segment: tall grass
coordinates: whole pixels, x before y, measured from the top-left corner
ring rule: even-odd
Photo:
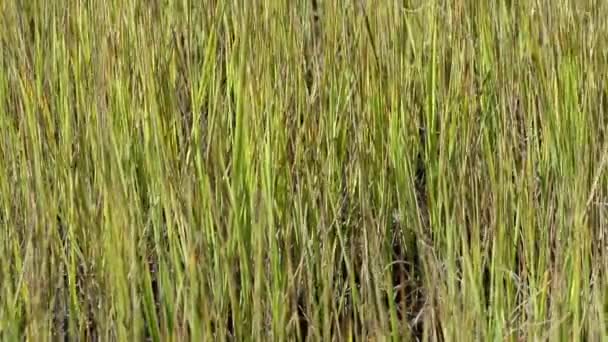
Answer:
[[[543,340],[598,341],[608,338],[608,170],[608,2],[587,0],[457,1],[149,1],[0,1],[0,339],[5,340],[214,340]]]

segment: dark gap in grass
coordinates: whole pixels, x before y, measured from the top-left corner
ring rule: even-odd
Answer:
[[[317,72],[314,68],[318,68],[321,50],[322,36],[321,15],[318,0],[311,0],[311,10],[312,14],[311,23],[312,29],[310,34],[309,41],[305,49],[304,53],[305,73],[304,77],[308,96],[313,96],[313,91],[315,87],[315,77]]]
[[[393,226],[393,231],[391,263],[392,286],[395,291],[394,300],[397,310],[397,317],[400,322],[408,322],[411,330],[411,338],[415,340],[422,340],[423,332],[423,320],[417,320],[418,315],[423,310],[424,300],[422,296],[422,268],[420,254],[416,243],[409,243],[404,240],[408,238],[403,236],[402,227],[396,222]]]
[[[61,263],[59,268],[62,278],[61,282],[56,285],[59,294],[54,298],[53,315],[53,337],[57,340],[68,341],[70,340],[69,331],[69,316],[70,312],[68,300],[69,300],[67,285],[69,284],[69,279],[67,270],[65,268],[65,264]],[[56,218],[59,236],[61,243],[64,248],[67,248],[67,232],[59,214],[57,214]]]
[[[348,184],[348,177],[347,166],[352,164],[352,156],[356,154],[347,150],[342,165],[342,172],[340,190],[340,202],[339,215],[335,228],[341,231],[343,242],[346,249],[338,252],[342,254],[338,259],[336,278],[333,282],[340,293],[342,288],[346,288],[345,302],[342,309],[338,314],[336,325],[332,325],[332,336],[343,336],[351,333],[355,336],[363,336],[363,323],[361,320],[361,313],[356,311],[358,304],[355,300],[360,302],[363,300],[361,296],[362,282],[361,271],[363,267],[363,252],[359,241],[357,241],[362,214],[355,195],[357,189],[351,189]],[[348,265],[344,253],[348,253],[348,257],[350,265]],[[336,308],[341,304],[336,302]],[[352,292],[356,290],[356,294]]]
[[[84,321],[85,319],[85,327],[84,331],[86,340],[91,341],[99,341],[99,329],[97,325],[97,320],[95,314],[93,310],[96,306],[96,302],[98,295],[93,290],[95,289],[90,286],[90,280],[88,280],[85,288],[82,289],[83,292],[87,290],[87,293],[82,295],[84,296],[83,301],[86,307],[85,312],[86,310]]]
[[[237,100],[233,85],[229,84],[228,79],[227,73],[223,65],[220,61],[218,68],[220,71],[219,87],[224,93],[224,103],[226,106],[226,110],[229,114],[228,123],[229,127],[228,131],[233,135],[236,130],[237,118]],[[231,154],[232,144],[227,144],[227,149],[226,154],[229,158]]]
[[[425,220],[422,221],[426,225],[428,222],[427,197],[426,194],[427,180],[426,167],[424,159],[424,152],[426,149],[427,140],[426,137],[426,127],[420,127],[418,131],[419,139],[419,145],[420,147],[417,154],[416,159],[415,166],[416,164],[415,173],[415,189],[416,199],[421,210],[420,210],[419,214],[421,214]]]
[[[157,318],[161,320],[161,309],[162,311],[160,296],[160,291],[158,281],[158,261],[155,253],[153,251],[148,257],[147,261],[150,278],[152,293],[154,308]],[[152,332],[154,328],[150,326],[151,322],[147,319],[144,319],[144,341],[154,341],[154,336]],[[145,307],[141,309],[145,311]],[[148,270],[144,270],[145,273]],[[145,305],[143,302],[141,305]]]
[[[190,144],[194,127],[194,115],[195,111],[201,112],[201,121],[199,124],[201,127],[201,140],[204,140],[205,136],[206,119],[208,115],[207,103],[203,103],[201,108],[192,108],[191,81],[189,78],[189,69],[193,66],[198,67],[204,63],[203,56],[202,47],[194,48],[191,42],[187,40],[186,36],[183,32],[177,33],[174,29],[173,36],[173,43],[180,56],[178,66],[180,71],[176,93],[178,107],[181,115],[180,121],[183,135],[181,139],[180,143],[184,145],[182,152],[185,157],[185,152]]]
[[[320,20],[319,7],[318,0],[311,0],[312,9],[313,13],[313,23],[316,25],[318,25]]]
[[[91,269],[92,265],[85,260],[78,260],[75,271],[76,287],[77,294],[80,307],[80,320],[79,324],[84,324],[84,327],[80,326],[74,328],[80,335],[82,332],[88,341],[97,341],[99,334],[94,310],[98,296],[92,275],[94,273]],[[53,321],[60,338],[66,341],[77,340],[80,336],[72,336],[70,329],[70,316],[77,316],[77,312],[72,312],[70,301],[69,280],[69,270],[64,269],[66,265],[62,265],[60,269],[62,280],[60,284],[63,300],[56,299],[53,311],[54,311]],[[66,225],[61,218],[61,214],[56,214],[56,221],[62,245],[66,254],[72,248],[79,248],[78,246],[72,247],[72,243],[69,239]]]
[[[412,251],[406,255],[397,255],[409,262],[406,264],[398,264],[402,268],[397,275],[400,279],[399,285],[405,285],[400,295],[401,304],[409,308],[406,312],[405,317],[410,325],[411,333],[411,338],[415,340],[422,340],[424,336],[424,321],[418,319],[425,302],[424,293],[420,293],[423,288],[422,280],[423,278],[423,271],[422,258],[418,246],[418,241],[405,246],[400,246],[403,252],[403,247],[408,247]],[[425,127],[419,127],[418,131],[419,141],[419,149],[416,157],[414,186],[419,218],[422,225],[421,230],[426,231],[429,225],[428,201],[426,192],[427,186],[427,176],[426,165],[424,159],[424,152],[427,148],[427,132]],[[403,277],[410,280],[403,283]],[[404,241],[401,239],[396,239],[396,241]],[[409,266],[403,269],[405,265]]]
[[[221,332],[222,331],[216,332],[217,337],[218,336],[222,336],[222,338],[227,338],[230,340],[232,340],[236,338],[235,326],[234,321],[233,311],[231,307],[229,307],[227,312],[226,319],[224,325],[225,329],[226,329],[225,333]]]
[[[525,299],[524,290],[523,292],[522,286],[526,286],[529,282],[529,277],[528,271],[526,266],[532,263],[531,261],[527,261],[526,259],[524,242],[520,238],[516,247],[515,256],[514,267],[514,274],[518,282],[517,286],[518,290],[515,296],[515,302],[518,305],[522,304]]]
[[[300,171],[297,166],[298,162],[297,157],[298,153],[297,149],[298,143],[298,133],[300,126],[298,123],[304,120],[302,113],[297,113],[296,108],[290,108],[284,118],[285,122],[284,125],[287,131],[286,154],[285,152],[286,165],[289,167],[291,180],[291,189],[295,194],[300,186],[301,178]],[[295,120],[296,116],[300,117],[300,120]]]
[[[143,159],[138,159],[135,163],[135,186],[136,192],[139,196],[140,205],[146,219],[145,228],[140,238],[142,245],[139,254],[140,259],[145,265],[143,272],[148,272],[149,276],[152,299],[153,309],[158,319],[162,319],[162,305],[158,275],[159,269],[159,251],[166,247],[162,244],[158,246],[155,241],[155,229],[162,229],[160,238],[160,242],[167,241],[166,233],[166,214],[164,210],[160,210],[160,217],[156,223],[154,217],[154,203],[152,203],[149,184],[146,180],[148,178]],[[149,319],[144,314],[143,329],[143,339],[147,341],[153,340],[153,328],[150,324]],[[146,289],[146,279],[143,284],[139,289],[145,298]],[[147,313],[146,300],[140,302],[142,312]],[[159,223],[160,227],[154,225]],[[138,157],[143,158],[140,154]]]
[[[310,336],[314,336],[315,324],[314,311],[318,308],[317,304],[321,302],[321,297],[319,285],[321,281],[319,278],[319,273],[315,271],[315,265],[307,265],[302,264],[297,266],[299,271],[293,275],[294,286],[290,298],[291,298],[292,314],[295,315],[295,328],[292,336],[299,341],[306,341]],[[290,260],[296,261],[301,260],[307,255],[306,242],[296,242],[287,250]],[[291,186],[293,193],[300,195],[307,186],[299,182],[305,182],[300,174],[301,170],[293,167],[294,163],[290,161],[289,165],[292,165],[292,176],[293,182]],[[306,217],[304,222],[314,222],[314,218],[311,215],[311,210],[304,209]],[[304,202],[314,201],[310,197],[301,196],[308,199]],[[316,238],[312,237],[314,245],[318,243]]]
[[[299,340],[306,340],[308,336],[309,332],[309,318],[307,316],[308,311],[307,300],[308,292],[303,290],[298,291],[295,306],[296,304],[296,312],[298,323],[296,335]]]
[[[303,269],[299,269],[297,273],[292,274],[292,280],[294,285],[289,287],[289,295],[291,310],[290,314],[295,320],[295,324],[294,331],[290,335],[300,341],[306,340],[309,333],[310,326],[311,324],[309,315],[311,306],[309,302],[311,297],[315,300],[319,300],[315,296],[317,291],[309,290],[305,280],[306,278],[301,274],[308,272]],[[286,249],[287,257],[288,259],[293,261],[300,260],[305,252],[304,247],[296,242],[294,242],[291,247]],[[298,191],[296,186],[294,186],[293,192]]]
[[[164,319],[162,297],[159,278],[159,271],[160,257],[158,248],[164,248],[165,246],[159,246],[155,243],[153,234],[147,234],[148,245],[146,258],[147,266],[147,270],[149,270],[150,284],[155,315],[158,320],[157,324],[159,324],[158,328],[160,329],[161,320]],[[153,331],[154,327],[150,326],[151,322],[147,318],[144,321],[144,339],[147,341],[153,341],[154,339]],[[160,238],[164,241],[167,241],[166,231],[167,223],[166,213],[165,210],[160,210],[160,224],[163,236]],[[145,306],[141,308],[145,311]],[[142,306],[145,305],[142,301]]]
[[[93,309],[95,306],[96,295],[94,292],[94,286],[92,286],[88,269],[91,267],[83,260],[79,260],[77,267],[77,276],[76,274],[77,289],[79,297],[79,302],[82,306],[81,311],[84,328],[84,335],[88,341],[98,341],[98,329]]]
[[[210,331],[210,335],[219,340],[234,340],[235,336],[235,329],[233,311],[230,303],[228,301],[227,305],[217,312],[213,313],[208,324]],[[188,333],[192,332],[188,326]],[[219,303],[215,303],[220,307]],[[218,301],[220,300],[218,297]]]
[[[482,275],[482,289],[485,300],[485,309],[490,310],[492,282],[491,284],[492,275],[489,262],[485,262],[484,264],[483,262]]]
[[[311,0],[312,12],[312,32],[313,36],[312,37],[314,47],[315,45],[315,50],[319,48],[322,38],[321,15],[318,0]]]

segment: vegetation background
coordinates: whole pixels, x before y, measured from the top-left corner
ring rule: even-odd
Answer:
[[[366,1],[282,0],[230,1],[152,0],[148,1],[0,0],[0,340],[155,340],[371,340],[598,341],[608,339],[608,20],[608,2],[599,0],[453,1]]]

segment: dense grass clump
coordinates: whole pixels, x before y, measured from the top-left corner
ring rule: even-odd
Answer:
[[[587,0],[466,1],[326,1],[322,0],[152,1],[0,0],[0,340],[157,340],[162,341],[414,340],[439,341],[598,341],[608,338],[608,11],[608,2]]]

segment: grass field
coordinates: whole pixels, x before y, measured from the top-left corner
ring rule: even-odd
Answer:
[[[607,341],[608,335],[608,2],[599,0],[448,1],[206,0],[92,1],[0,0],[0,340],[224,341],[361,340],[426,341]]]

